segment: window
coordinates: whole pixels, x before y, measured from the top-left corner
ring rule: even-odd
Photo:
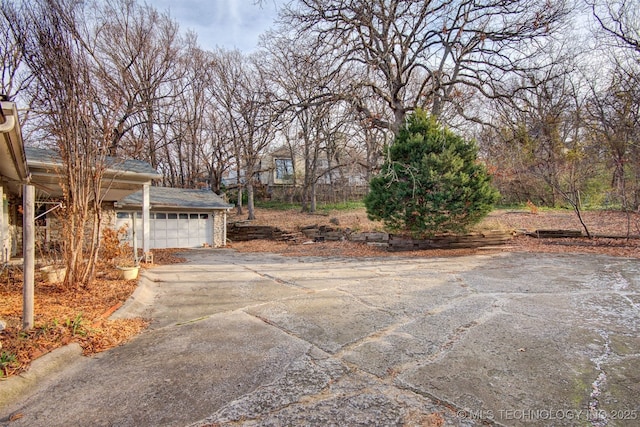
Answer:
[[[293,175],[293,164],[292,159],[275,159],[275,179],[280,180],[290,180]]]

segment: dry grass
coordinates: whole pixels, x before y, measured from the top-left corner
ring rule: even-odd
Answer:
[[[250,222],[256,225],[263,225],[276,226],[286,230],[293,231],[302,227],[310,225],[318,225],[335,226],[336,219],[340,228],[349,228],[356,231],[367,231],[382,230],[384,225],[380,222],[368,220],[364,207],[348,211],[338,210],[329,211],[326,213],[303,213],[295,209],[281,210],[256,208],[256,219]],[[237,215],[234,210],[229,217],[229,222],[246,221],[247,214]]]
[[[35,286],[34,328],[27,332],[22,331],[22,270],[17,267],[6,268],[0,277],[0,318],[7,322],[7,326],[0,334],[0,378],[11,376],[24,371],[32,360],[54,349],[71,342],[79,342],[85,355],[94,354],[124,343],[145,328],[148,322],[140,318],[111,320],[107,318],[132,294],[138,284],[135,280],[125,281],[118,278],[118,273],[112,266],[102,265],[97,279],[90,287],[83,289],[65,289],[58,284],[46,283],[42,277],[38,277]],[[170,251],[154,251],[154,263],[159,264],[183,262]]]
[[[335,226],[336,221],[339,228],[349,228],[355,231],[381,231],[385,228],[382,222],[368,220],[364,207],[347,211],[336,210],[315,214],[303,213],[296,209],[282,210],[256,208],[256,218],[251,224],[276,226],[284,230],[293,231],[308,225],[318,225]],[[531,231],[538,229],[567,229],[582,230],[581,224],[573,211],[567,210],[540,211],[536,214],[523,210],[509,210],[501,209],[491,213],[479,224],[474,229],[479,230],[487,230],[491,229],[510,230],[525,229]],[[628,224],[630,234],[640,235],[640,213],[630,213],[628,219],[626,213],[617,211],[588,211],[583,213],[585,222],[592,233],[626,235]],[[229,222],[246,221],[246,214],[238,215],[234,212],[229,215]]]

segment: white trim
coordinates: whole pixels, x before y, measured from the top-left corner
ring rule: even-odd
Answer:
[[[142,232],[143,234],[142,239],[143,249],[143,253],[146,254],[150,251],[150,207],[149,184],[143,184],[143,192],[142,213],[143,211],[142,220]]]

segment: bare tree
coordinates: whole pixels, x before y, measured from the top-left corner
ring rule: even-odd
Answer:
[[[335,158],[330,155],[329,144],[333,141],[336,130],[336,113],[344,115],[339,109],[340,101],[327,95],[331,87],[338,85],[340,75],[331,71],[331,62],[314,53],[311,45],[303,37],[293,42],[288,38],[286,32],[277,33],[271,32],[266,43],[269,54],[266,61],[270,83],[270,88],[276,101],[280,120],[292,147],[292,155],[299,152],[304,160],[304,169],[302,191],[302,211],[316,212],[316,187],[320,177],[331,173],[332,169],[342,167],[340,163],[333,162]],[[321,160],[326,161],[330,167],[320,167]]]
[[[601,148],[606,155],[606,161],[611,172],[611,186],[615,192],[624,211],[639,209],[640,203],[640,90],[638,85],[640,70],[635,73],[629,74],[629,69],[618,67],[613,72],[606,87],[599,89],[594,83],[591,87],[591,94],[587,106],[590,134],[593,139]]]
[[[242,213],[242,187],[245,186],[247,191],[247,201],[248,219],[255,219],[254,200],[254,185],[257,174],[260,170],[260,162],[264,151],[272,141],[275,135],[274,123],[275,113],[270,93],[265,76],[260,67],[260,59],[256,57],[246,57],[238,51],[228,51],[218,50],[213,66],[214,73],[213,86],[220,109],[223,113],[222,117],[229,122],[234,140],[234,155],[237,167],[238,189],[238,214]]]
[[[96,5],[95,20],[95,47],[91,48],[100,67],[96,74],[101,83],[118,100],[117,121],[113,130],[109,151],[111,155],[123,154],[147,160],[156,168],[159,163],[158,155],[166,142],[163,131],[156,135],[158,125],[167,123],[174,112],[170,107],[175,95],[173,83],[180,78],[183,69],[178,63],[183,47],[177,23],[168,16],[145,4],[141,5],[131,0],[116,0]]]
[[[233,149],[233,141],[229,123],[222,119],[217,110],[210,109],[206,112],[204,132],[203,136],[204,140],[200,147],[203,164],[206,170],[211,190],[217,194],[221,194],[223,190],[223,176],[232,167]]]
[[[604,32],[614,38],[621,46],[631,49],[640,54],[640,2],[637,0],[603,0],[601,1],[588,1],[592,8],[593,15]]]
[[[0,76],[0,94],[5,96],[9,99],[13,99],[18,94],[23,93],[33,79],[33,75],[27,67],[22,65],[24,61],[23,52],[19,45],[19,41],[12,32],[11,26],[4,14],[0,14],[0,58],[3,64]]]
[[[281,22],[286,25],[292,23],[298,34],[308,34],[315,39],[314,49],[319,53],[340,58],[340,67],[357,72],[360,76],[344,99],[352,99],[353,93],[363,91],[365,97],[374,97],[384,102],[387,110],[382,118],[377,116],[368,110],[366,103],[353,99],[355,105],[378,126],[397,131],[404,122],[406,114],[419,106],[439,117],[450,103],[461,114],[465,107],[459,100],[463,99],[466,88],[488,97],[510,96],[499,83],[508,74],[529,69],[533,66],[530,59],[538,50],[540,40],[553,32],[565,13],[564,2],[541,2],[530,0],[503,1],[499,0],[472,1],[376,0],[299,0],[290,4],[282,14]]]
[[[22,3],[19,8],[9,3],[2,3],[2,12],[10,23],[12,33],[19,41],[25,63],[33,74],[38,89],[37,96],[32,106],[53,144],[54,152],[58,152],[63,162],[59,172],[65,208],[63,227],[63,249],[67,271],[64,283],[68,286],[88,286],[93,280],[99,245],[101,214],[102,179],[106,166],[106,149],[111,137],[111,121],[110,110],[102,107],[100,90],[96,87],[92,72],[96,68],[81,36],[88,33],[78,24],[85,21],[84,11],[74,2],[46,0],[36,4]]]
[[[586,193],[585,189],[596,172],[590,141],[586,138],[584,128],[584,107],[585,97],[577,73],[572,73],[571,62],[557,62],[558,70],[550,69],[529,75],[524,85],[531,89],[520,91],[513,103],[502,103],[494,105],[496,116],[493,132],[487,129],[483,144],[488,153],[488,161],[497,168],[496,182],[504,188],[505,198],[517,192],[523,193],[525,200],[552,206],[567,202],[573,208],[585,231],[589,235],[589,231],[583,220],[581,195]]]
[[[212,108],[211,104],[213,96],[210,91],[211,86],[210,55],[197,46],[195,37],[191,36],[187,43],[187,48],[183,55],[175,62],[182,70],[182,76],[173,83],[174,87],[175,99],[171,109],[174,113],[172,119],[167,121],[168,129],[168,143],[163,146],[164,158],[159,161],[167,172],[165,176],[165,182],[173,187],[194,188],[203,177],[204,167],[202,156],[202,148],[206,141],[207,115]]]

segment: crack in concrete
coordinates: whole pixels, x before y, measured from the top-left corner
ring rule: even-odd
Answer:
[[[233,264],[243,268],[259,276],[273,281],[276,283],[298,289],[303,289],[307,290],[308,288],[300,285],[294,282],[287,281],[274,276],[267,273],[263,273],[255,269],[253,269],[245,265],[237,264]]]
[[[433,363],[447,356],[450,350],[474,328],[483,324],[496,315],[507,313],[504,309],[509,297],[530,297],[536,295],[565,295],[569,296],[613,294],[621,296],[633,309],[638,310],[639,306],[629,296],[638,294],[634,292],[627,292],[623,289],[605,290],[592,290],[557,292],[483,292],[465,284],[463,286],[468,294],[454,298],[426,312],[427,315],[435,315],[458,306],[460,302],[473,297],[494,297],[491,309],[477,318],[454,329],[436,351],[427,358],[398,365],[390,369],[387,374],[381,377],[363,370],[355,365],[348,370],[351,372],[360,371],[374,377],[378,384],[384,384],[400,391],[406,391],[425,397],[435,404],[455,410],[459,414],[464,414],[466,409],[454,403],[443,399],[431,392],[416,388],[396,378],[399,373],[411,368]],[[604,340],[604,352],[591,360],[595,363],[598,374],[592,384],[588,407],[591,415],[589,419],[592,427],[605,427],[610,423],[598,400],[606,387],[607,375],[603,365],[609,361],[611,356],[610,340],[607,331],[597,331]],[[330,357],[345,366],[353,364],[343,359],[346,353],[365,343],[379,340],[394,333],[399,329],[416,320],[407,316],[401,316],[396,322],[361,339],[343,346]],[[381,311],[396,316],[400,313],[376,305],[354,294],[342,285],[314,291],[318,292],[334,290],[344,294],[368,308]],[[292,404],[302,404],[326,400],[331,384],[327,384],[325,388],[312,395],[307,395]],[[300,289],[309,290],[309,288],[248,268],[247,270],[278,283]],[[315,348],[315,344],[269,320],[260,316],[252,315],[266,323],[279,329],[291,336],[301,340]],[[499,426],[503,425],[495,420],[481,420],[486,424]],[[377,277],[386,276],[377,271]],[[275,411],[281,411],[287,407]]]
[[[408,391],[429,399],[433,404],[445,407],[455,412],[458,419],[463,416],[471,421],[480,421],[484,425],[500,427],[506,427],[506,425],[499,422],[494,419],[485,418],[479,419],[475,416],[473,411],[468,408],[464,408],[453,402],[447,399],[444,399],[434,394],[399,381],[398,380],[394,386],[400,390]]]
[[[604,352],[597,357],[591,359],[591,361],[595,363],[595,367],[598,372],[597,378],[593,381],[588,408],[590,414],[589,418],[593,427],[604,427],[608,425],[608,419],[605,411],[599,409],[599,398],[603,390],[606,386],[607,376],[603,366],[609,359],[611,354],[610,340],[609,335],[606,331],[600,330],[597,333],[604,339]]]

